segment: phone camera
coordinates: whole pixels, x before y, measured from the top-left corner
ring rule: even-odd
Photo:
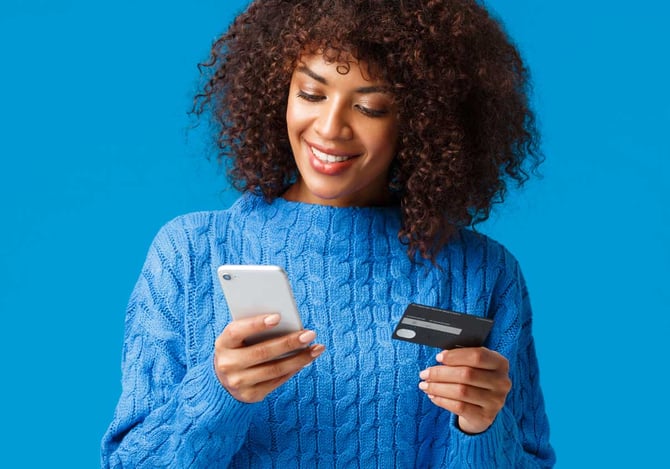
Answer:
[[[232,278],[232,276],[230,274],[226,273],[225,272],[222,276],[223,279],[226,280],[231,280]]]

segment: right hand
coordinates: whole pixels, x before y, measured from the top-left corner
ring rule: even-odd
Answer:
[[[305,347],[317,337],[314,331],[302,330],[252,345],[245,345],[244,340],[249,336],[275,327],[280,321],[280,314],[265,314],[234,321],[228,324],[215,341],[214,364],[217,377],[226,390],[238,401],[249,403],[262,401],[269,393],[284,383],[304,367],[308,365],[326,349],[322,344],[315,344]],[[277,358],[287,353],[305,348],[294,354],[283,358]]]

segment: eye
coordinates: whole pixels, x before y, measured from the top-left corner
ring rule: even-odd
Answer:
[[[325,96],[320,95],[316,94],[307,93],[307,92],[300,90],[297,94],[297,98],[303,99],[309,102],[317,102],[321,101],[325,99]]]
[[[353,106],[360,112],[366,116],[375,118],[382,117],[388,114],[388,110],[382,109],[375,109],[369,108],[358,104]]]

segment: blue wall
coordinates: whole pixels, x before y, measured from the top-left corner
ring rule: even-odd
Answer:
[[[120,390],[120,358],[125,304],[153,235],[164,222],[185,211],[225,207],[235,198],[214,166],[203,157],[207,148],[203,133],[189,132],[187,112],[198,78],[196,63],[206,57],[211,42],[243,5],[243,0],[203,1],[86,2],[82,0],[3,0],[0,9],[0,298],[2,377],[0,467],[96,467],[100,442]],[[508,246],[520,259],[531,290],[542,379],[560,467],[652,467],[660,458],[667,433],[668,409],[662,400],[666,371],[670,266],[668,194],[670,105],[667,34],[660,32],[670,10],[661,0],[636,2],[491,0],[529,61],[534,75],[536,104],[545,138],[545,177],[513,196],[482,229]]]

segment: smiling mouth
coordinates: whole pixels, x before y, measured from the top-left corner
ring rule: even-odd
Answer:
[[[356,155],[350,155],[344,156],[338,155],[334,155],[323,152],[311,146],[310,145],[310,150],[317,159],[323,163],[338,163],[346,161],[356,157]]]

